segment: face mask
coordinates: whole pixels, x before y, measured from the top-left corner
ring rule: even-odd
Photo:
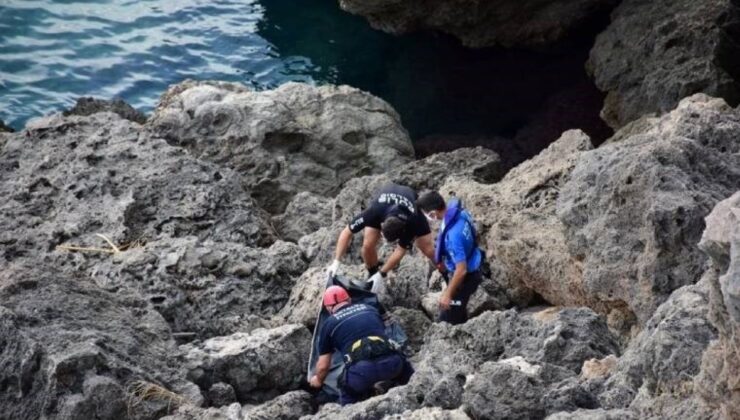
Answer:
[[[441,221],[431,216],[430,213],[423,212],[424,215],[428,221],[431,226],[437,227],[440,223]]]

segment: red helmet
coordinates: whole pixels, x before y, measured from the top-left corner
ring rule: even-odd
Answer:
[[[336,286],[331,286],[326,289],[323,296],[323,305],[326,307],[330,307],[340,303],[348,301],[350,298],[347,292],[344,288],[334,285]]]

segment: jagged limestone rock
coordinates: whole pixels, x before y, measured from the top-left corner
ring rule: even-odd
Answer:
[[[569,251],[582,270],[584,292],[609,305],[626,305],[643,325],[658,307],[675,290],[685,285],[696,283],[703,273],[706,257],[697,245],[704,229],[704,218],[719,201],[735,192],[740,184],[740,143],[736,137],[740,126],[740,111],[731,108],[722,100],[699,94],[683,100],[675,110],[659,118],[651,118],[597,149],[581,155],[567,183],[561,188],[557,204],[557,215],[563,225]]]
[[[719,336],[706,351],[702,360],[701,373],[697,379],[697,392],[707,404],[719,411],[723,419],[740,417],[740,390],[738,381],[740,376],[740,296],[738,290],[740,286],[740,192],[736,192],[729,198],[718,203],[706,219],[707,227],[703,235],[699,246],[711,257],[710,264],[705,275],[709,282],[710,296],[710,319],[713,326],[717,328]]]
[[[84,418],[141,420],[161,416],[185,402],[199,404],[204,401],[194,384],[187,382],[178,367],[182,357],[170,335],[170,330],[163,318],[138,297],[121,296],[100,289],[90,279],[54,270],[53,266],[38,263],[33,266],[10,265],[4,267],[0,276],[0,380],[4,390],[0,395],[0,411],[5,418],[52,418],[71,420]],[[142,401],[134,385],[137,380],[174,392],[173,396],[155,394]]]
[[[222,382],[232,386],[239,402],[262,402],[274,397],[283,392],[297,389],[301,382],[305,380],[305,363],[310,352],[311,334],[303,325],[289,324],[271,329],[257,329],[249,333],[237,333],[227,336],[210,338],[201,344],[189,344],[182,346],[189,378],[203,389],[208,391],[214,383]]]
[[[511,170],[500,182],[485,186],[464,177],[452,177],[441,188],[443,195],[453,192],[463,201],[479,225],[479,242],[486,251],[494,276],[501,280],[515,304],[527,304],[535,291],[552,304],[563,305],[577,305],[590,304],[598,308],[598,302],[589,299],[583,289],[580,269],[568,252],[560,221],[555,217],[556,201],[560,190],[567,181],[581,153],[592,148],[590,140],[582,131],[573,130],[564,133],[562,137],[535,157]]]
[[[89,97],[83,97],[78,99],[74,107],[70,109],[63,111],[63,116],[76,115],[85,116],[103,112],[112,112],[119,115],[120,117],[136,123],[143,124],[147,121],[147,116],[138,111],[121,99],[106,100]]]
[[[616,129],[649,113],[664,113],[676,107],[680,100],[695,93],[703,93],[724,98],[735,105],[740,101],[740,14],[740,9],[736,2],[729,0],[706,0],[699,2],[688,0],[659,0],[653,1],[625,0],[613,11],[611,24],[596,39],[587,66],[597,86],[607,94],[601,114],[603,119]]]
[[[410,161],[414,154],[410,139],[394,109],[383,100],[349,86],[314,86],[297,83],[286,83],[273,90],[254,92],[241,85],[221,82],[198,82],[188,80],[170,88],[162,97],[148,124],[152,130],[172,143],[183,147],[199,158],[239,172],[243,184],[257,202],[273,214],[280,214],[298,192],[305,191],[324,196],[334,196],[345,182],[358,176],[381,173]]]

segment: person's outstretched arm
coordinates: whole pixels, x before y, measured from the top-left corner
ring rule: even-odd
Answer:
[[[436,264],[435,259],[434,240],[433,242],[432,233],[428,233],[428,234],[421,236],[416,239],[415,244],[420,251],[434,264]]]
[[[315,388],[321,388],[325,379],[329,372],[330,369],[332,354],[330,353],[320,355],[316,365],[316,369],[315,373],[310,380],[310,385]]]
[[[386,274],[398,266],[398,265],[406,253],[407,251],[403,246],[397,245],[391,255],[380,270],[381,272]]]
[[[339,261],[345,254],[353,237],[353,233],[348,226],[343,229],[338,238],[335,251],[335,260]]]

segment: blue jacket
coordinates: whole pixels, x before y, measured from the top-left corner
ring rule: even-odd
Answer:
[[[476,234],[472,217],[462,206],[460,200],[453,198],[447,204],[447,208],[446,213],[438,234],[436,245],[435,255],[437,262],[443,262],[448,271],[454,272],[457,264],[463,261],[467,263],[467,272],[473,272],[480,268],[482,257],[481,253],[476,243]]]

